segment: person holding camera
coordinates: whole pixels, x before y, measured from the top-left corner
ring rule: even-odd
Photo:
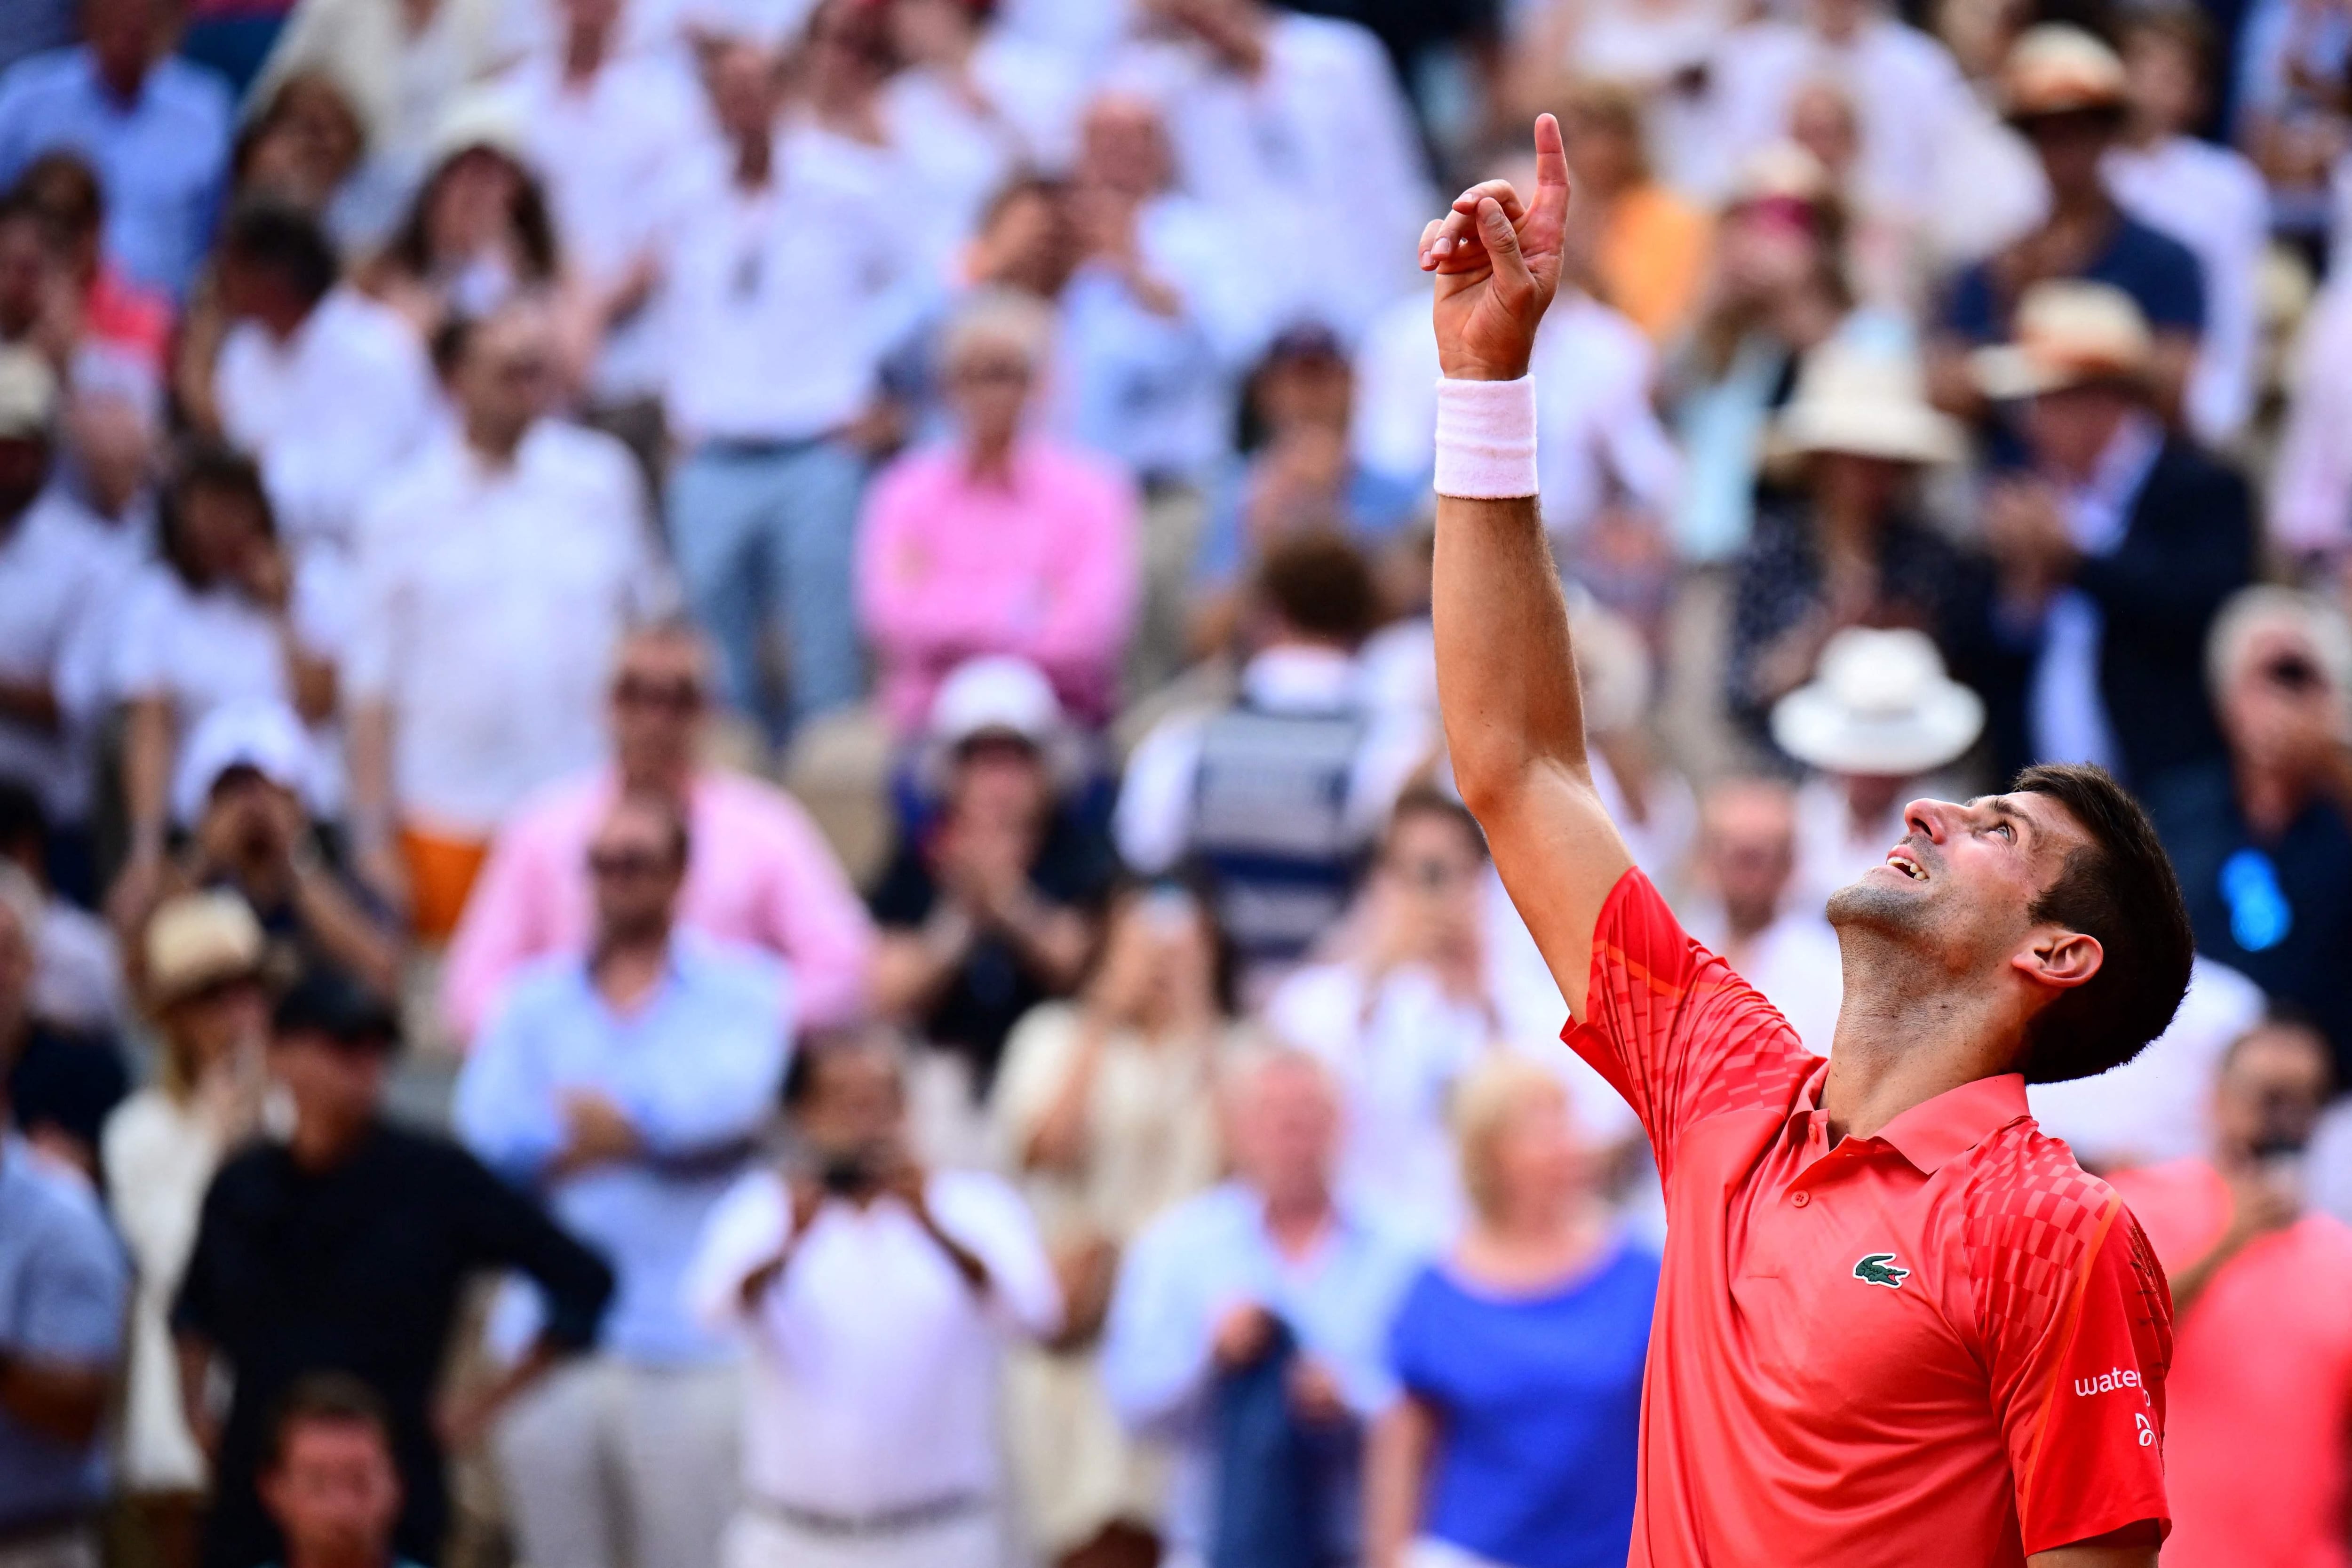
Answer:
[[[904,1061],[892,1037],[874,1030],[810,1046],[793,1061],[782,1095],[795,1148],[789,1163],[746,1175],[712,1213],[688,1277],[687,1296],[706,1326],[738,1332],[751,1347],[742,1431],[742,1506],[726,1530],[721,1568],[998,1568],[1007,1561],[996,1393],[1000,1363],[1009,1340],[1045,1340],[1059,1329],[1063,1309],[1052,1268],[1028,1210],[1006,1182],[984,1172],[926,1172],[908,1152]]]

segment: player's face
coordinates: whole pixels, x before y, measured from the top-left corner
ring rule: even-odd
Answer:
[[[2068,854],[2088,842],[2084,832],[2061,805],[2047,795],[2024,792],[1982,797],[1962,804],[1920,799],[1905,807],[1906,834],[1880,864],[1832,896],[1827,910],[1833,926],[1877,930],[1927,951],[1948,970],[1991,969],[2006,962],[2033,930],[2029,910],[2063,871]]]

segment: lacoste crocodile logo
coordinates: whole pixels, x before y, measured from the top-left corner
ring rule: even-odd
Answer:
[[[1912,1270],[1895,1265],[1894,1252],[1877,1252],[1864,1256],[1853,1267],[1853,1277],[1867,1283],[1898,1289]]]

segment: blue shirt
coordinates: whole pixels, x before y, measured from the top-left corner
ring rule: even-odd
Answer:
[[[1396,1390],[1382,1356],[1387,1323],[1420,1258],[1408,1245],[1343,1209],[1333,1232],[1305,1263],[1292,1263],[1275,1247],[1265,1227],[1263,1201],[1252,1188],[1230,1181],[1166,1213],[1136,1240],[1122,1263],[1107,1327],[1100,1368],[1110,1403],[1129,1427],[1168,1439],[1177,1450],[1169,1521],[1171,1545],[1198,1550],[1204,1546],[1213,1501],[1213,1468],[1207,1422],[1214,1327],[1228,1309],[1246,1301],[1261,1305],[1289,1326],[1302,1352],[1330,1370],[1353,1412],[1368,1420],[1392,1401]],[[1347,1500],[1343,1540],[1357,1534],[1352,1500]]]
[[[120,1355],[130,1281],[129,1265],[95,1197],[72,1179],[41,1167],[21,1138],[0,1132],[0,1353],[40,1361],[112,1368]],[[0,1410],[0,1531],[95,1506],[105,1497],[107,1476],[100,1442],[73,1448],[22,1426]]]
[[[724,1358],[732,1347],[691,1320],[681,1287],[705,1217],[753,1153],[751,1141],[776,1113],[793,1026],[790,984],[782,970],[764,955],[681,933],[672,942],[667,971],[651,995],[625,1016],[608,1005],[578,956],[546,960],[518,975],[465,1065],[457,1086],[453,1120],[460,1137],[485,1163],[517,1184],[541,1188],[559,1224],[604,1258],[616,1274],[616,1292],[604,1322],[600,1347],[640,1364],[681,1364]],[[635,1127],[646,1152],[634,1162],[602,1163],[551,1181],[547,1169],[566,1141],[563,1100],[582,1089],[612,1098]]]
[[[231,145],[232,105],[226,86],[215,74],[171,56],[152,66],[134,101],[124,104],[101,81],[89,48],[54,50],[20,61],[0,77],[0,186],[13,184],[29,163],[47,151],[73,150],[92,163],[106,197],[105,249],[133,280],[183,298],[205,253],[221,203]]]
[[[1388,1346],[1396,1380],[1437,1413],[1444,1434],[1426,1513],[1426,1533],[1509,1568],[1617,1568],[1627,1560],[1634,1510],[1643,1376],[1661,1266],[1657,1258],[1620,1242],[1604,1261],[1562,1289],[1530,1298],[1494,1296],[1463,1286],[1435,1265],[1419,1274],[1395,1319]]]
[[[2205,284],[2201,266],[2192,252],[2176,239],[2119,214],[2108,244],[2077,276],[2114,286],[2132,297],[2153,330],[2202,333],[2206,319]],[[1990,342],[2006,337],[2011,323],[1993,279],[1991,262],[1981,262],[1965,270],[1957,281],[1947,309],[1946,325],[1971,342]]]

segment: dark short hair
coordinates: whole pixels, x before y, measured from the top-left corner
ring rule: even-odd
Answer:
[[[0,780],[0,858],[5,858],[20,848],[40,851],[46,848],[49,833],[49,817],[38,793],[18,780]]]
[[[2336,1078],[2333,1046],[2326,1031],[2312,1014],[2290,1001],[2273,1000],[2268,1004],[2263,1018],[2229,1042],[2214,1067],[2214,1077],[2225,1077],[2234,1066],[2244,1047],[2257,1038],[2284,1037],[2302,1038],[2313,1047],[2326,1068],[2331,1089]]]
[[[2094,1076],[2128,1061],[2168,1026],[2188,986],[2195,945],[2179,880],[2150,819],[2137,800],[2104,769],[2089,764],[2040,764],[2022,771],[2011,785],[2012,792],[2044,795],[2059,803],[2083,830],[2089,842],[2070,851],[2062,869],[2029,909],[2029,918],[2095,937],[2105,956],[2092,979],[2062,994],[2032,1021],[2021,1068],[2029,1083],[2058,1082]]]
[[[226,259],[278,276],[305,303],[314,303],[330,291],[340,278],[341,267],[334,247],[318,221],[303,210],[280,201],[255,201],[235,210],[226,224],[219,249]]]
[[[300,1034],[320,1035],[342,1046],[371,1048],[389,1054],[398,1048],[402,1031],[397,1010],[388,999],[348,973],[322,964],[314,964],[299,974],[275,1004],[272,1016],[273,1031],[281,1037]]]
[[[13,190],[32,204],[52,226],[61,239],[96,234],[104,222],[106,206],[103,183],[88,157],[69,148],[55,148],[34,159],[21,173]]]
[[[251,509],[264,535],[274,540],[278,533],[275,511],[259,468],[252,458],[222,442],[198,439],[182,449],[173,462],[159,506],[160,552],[189,588],[201,591],[211,584],[201,579],[186,535],[186,507],[191,497],[199,492],[230,495]]]
[[[1373,630],[1379,616],[1378,593],[1371,571],[1362,553],[1338,534],[1315,531],[1279,542],[1270,549],[1256,572],[1255,587],[1262,603],[1297,633],[1354,648]]]
[[[260,1468],[265,1474],[283,1464],[295,1429],[306,1424],[366,1426],[375,1434],[390,1456],[392,1446],[389,1405],[377,1392],[357,1377],[338,1370],[308,1373],[297,1379],[273,1405]]]
[[[1482,828],[1467,807],[1454,795],[1433,784],[1421,783],[1409,785],[1401,793],[1392,806],[1381,838],[1384,851],[1402,824],[1416,816],[1432,817],[1444,822],[1461,831],[1475,854],[1484,859],[1490,852]]]
[[[859,1053],[876,1053],[890,1062],[897,1076],[902,1100],[907,1091],[904,1054],[898,1037],[885,1026],[868,1024],[814,1032],[802,1039],[793,1052],[781,1088],[781,1104],[788,1113],[803,1110],[817,1092],[820,1068],[828,1062]]]

